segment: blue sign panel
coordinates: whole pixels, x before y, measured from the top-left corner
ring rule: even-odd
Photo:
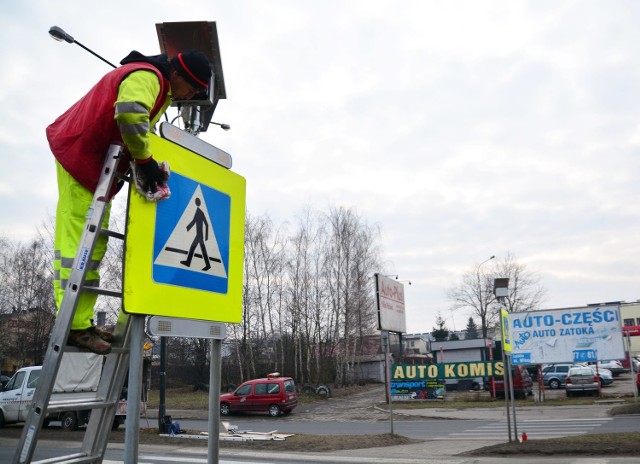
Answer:
[[[231,201],[230,196],[173,171],[168,182],[172,196],[167,200],[159,202],[157,206],[153,252],[153,280],[158,283],[225,294],[228,289]]]
[[[517,365],[525,365],[530,364],[532,363],[531,358],[531,353],[529,352],[524,352],[522,353],[513,353],[511,358],[512,364]]]

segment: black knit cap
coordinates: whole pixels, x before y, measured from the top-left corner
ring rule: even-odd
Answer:
[[[186,52],[180,53],[175,57],[171,59],[171,63],[178,73],[188,82],[197,89],[204,90],[208,88],[212,72],[207,58],[205,54],[196,50],[190,50]]]

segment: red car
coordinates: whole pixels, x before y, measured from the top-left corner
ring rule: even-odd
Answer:
[[[226,416],[235,412],[267,412],[271,417],[276,417],[282,414],[289,414],[298,404],[296,389],[294,380],[289,377],[280,377],[278,373],[270,374],[266,378],[251,380],[243,383],[232,393],[224,394],[220,396],[220,414]]]
[[[515,398],[520,398],[525,399],[527,396],[532,394],[532,388],[533,382],[529,373],[524,366],[512,366],[512,376],[514,395]],[[496,396],[504,398],[505,394],[504,382],[503,377],[495,377],[494,380]],[[486,382],[484,387],[490,390],[490,382]]]

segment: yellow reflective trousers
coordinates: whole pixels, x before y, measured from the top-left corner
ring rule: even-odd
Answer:
[[[57,307],[60,308],[66,286],[73,267],[73,262],[78,250],[86,219],[89,212],[93,197],[93,193],[82,186],[56,161],[58,192],[54,246],[54,293]],[[98,295],[93,293],[80,292],[78,304],[72,324],[71,330],[81,330],[91,326],[91,321],[94,317],[94,307]],[[88,270],[85,282],[86,286],[99,286],[99,265],[106,251],[108,236],[99,234],[91,261],[88,264]],[[105,229],[108,225],[111,204],[109,202],[102,226]]]

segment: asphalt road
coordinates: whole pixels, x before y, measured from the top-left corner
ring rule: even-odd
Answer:
[[[443,407],[426,410],[401,410],[397,404],[394,408],[393,432],[409,437],[425,440],[424,443],[386,449],[380,448],[316,454],[288,455],[222,450],[219,463],[325,463],[329,462],[411,464],[422,462],[428,454],[430,464],[503,463],[517,461],[522,464],[546,463],[617,464],[637,462],[634,458],[586,459],[524,457],[512,458],[475,458],[471,460],[454,456],[460,452],[508,440],[505,408],[477,408],[461,410],[446,407],[446,402]],[[262,432],[277,430],[283,433],[326,435],[346,434],[351,435],[386,433],[392,431],[388,411],[374,406],[383,400],[384,394],[381,388],[340,399],[333,399],[308,405],[302,405],[289,416],[274,418],[264,415],[240,415],[223,418],[241,429]],[[610,403],[586,405],[542,407],[531,400],[517,403],[517,426],[519,434],[525,431],[531,439],[604,432],[637,431],[640,424],[638,416],[611,418],[605,412],[614,405]],[[158,464],[169,462],[207,463],[206,450],[195,451],[184,446],[184,439],[169,439],[166,447],[140,446],[139,464],[149,463]],[[168,411],[185,429],[207,431],[206,413],[199,413],[203,418],[182,417],[179,411]],[[611,402],[620,392],[628,393],[629,383],[620,378],[613,383],[617,388],[607,387],[604,392]],[[122,463],[122,446],[110,444],[104,462],[108,464]],[[0,462],[11,462],[15,446],[0,439]],[[65,445],[54,443],[43,444],[37,449],[46,456],[48,452],[58,455],[54,450]],[[150,418],[139,423],[143,427],[157,427],[157,419]],[[565,391],[553,391],[546,395],[562,395]]]

